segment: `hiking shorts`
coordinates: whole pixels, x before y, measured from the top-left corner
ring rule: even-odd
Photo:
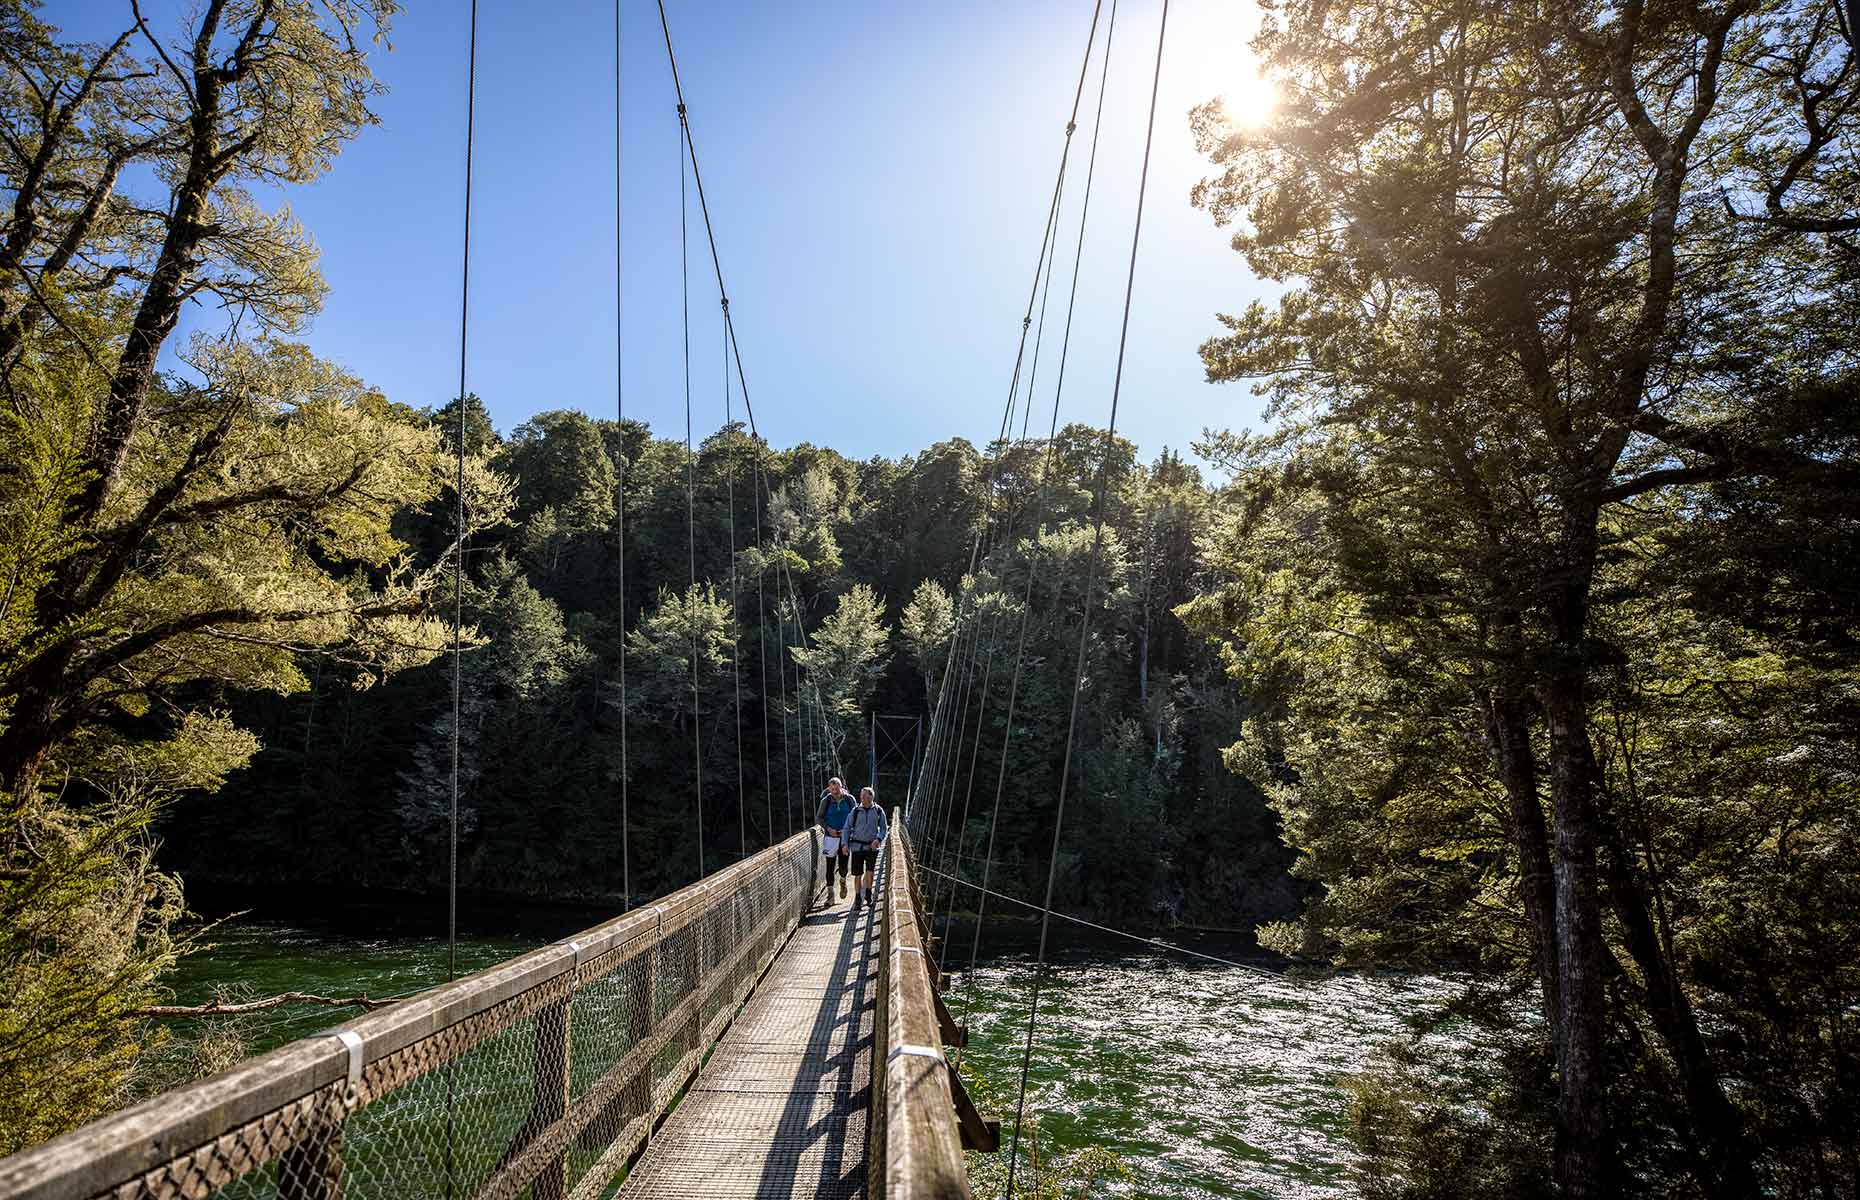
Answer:
[[[853,874],[860,875],[870,872],[874,869],[877,855],[877,851],[870,846],[852,850],[851,855],[851,869]]]

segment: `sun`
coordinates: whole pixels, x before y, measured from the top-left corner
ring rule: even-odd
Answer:
[[[1238,83],[1230,86],[1220,94],[1228,119],[1241,127],[1256,128],[1265,124],[1271,119],[1280,102],[1280,93],[1275,83],[1261,75],[1242,75]]]
[[[1219,98],[1230,122],[1245,129],[1261,126],[1270,120],[1281,99],[1277,86],[1265,76],[1249,44],[1257,30],[1258,14],[1252,5],[1223,0],[1187,5],[1179,36],[1173,22],[1171,30],[1173,64],[1171,70],[1196,103]]]

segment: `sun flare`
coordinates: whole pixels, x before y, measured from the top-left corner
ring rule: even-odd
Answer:
[[[1219,94],[1228,118],[1238,125],[1251,128],[1261,126],[1270,120],[1277,108],[1280,100],[1278,88],[1273,81],[1260,75],[1242,75],[1238,84],[1231,85]]]
[[[1187,34],[1177,44],[1172,70],[1198,103],[1218,98],[1230,122],[1239,127],[1252,128],[1268,123],[1279,104],[1279,92],[1273,81],[1265,77],[1249,44],[1257,29],[1257,13],[1247,5],[1216,3],[1192,9]]]

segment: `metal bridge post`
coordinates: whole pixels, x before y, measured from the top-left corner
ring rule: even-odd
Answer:
[[[537,1014],[532,1112],[538,1135],[564,1116],[570,1099],[570,1012],[573,991],[546,1006]],[[553,1156],[536,1177],[532,1193],[536,1200],[562,1200],[566,1189],[566,1150]]]
[[[325,1115],[319,1119],[319,1127],[303,1141],[285,1152],[280,1159],[278,1175],[278,1194],[281,1200],[339,1200],[342,1194],[344,1122],[346,1107],[340,1095],[332,1095]]]
[[[339,1031],[332,1036],[343,1045],[347,1055],[347,1080],[332,1086],[317,1118],[316,1128],[305,1138],[284,1152],[280,1159],[278,1185],[280,1200],[339,1200],[342,1192],[344,1123],[350,1110],[359,1103],[364,1044],[362,1038],[351,1031]]]

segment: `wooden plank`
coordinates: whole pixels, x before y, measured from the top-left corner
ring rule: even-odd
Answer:
[[[943,1045],[960,1048],[966,1046],[968,1041],[968,1032],[965,1025],[956,1021],[947,1006],[940,993],[933,992],[935,1011]]]
[[[997,1119],[984,1118],[975,1107],[958,1072],[953,1068],[948,1072],[963,1149],[991,1153],[997,1152],[1000,1147],[1001,1122]]]
[[[894,836],[886,877],[886,1024],[882,1033],[882,1092],[873,1102],[884,1104],[883,1193],[889,1200],[966,1200],[971,1195],[956,1121],[951,1069],[939,1050],[942,1042],[935,997],[913,893],[914,860],[902,820],[894,813]]]

